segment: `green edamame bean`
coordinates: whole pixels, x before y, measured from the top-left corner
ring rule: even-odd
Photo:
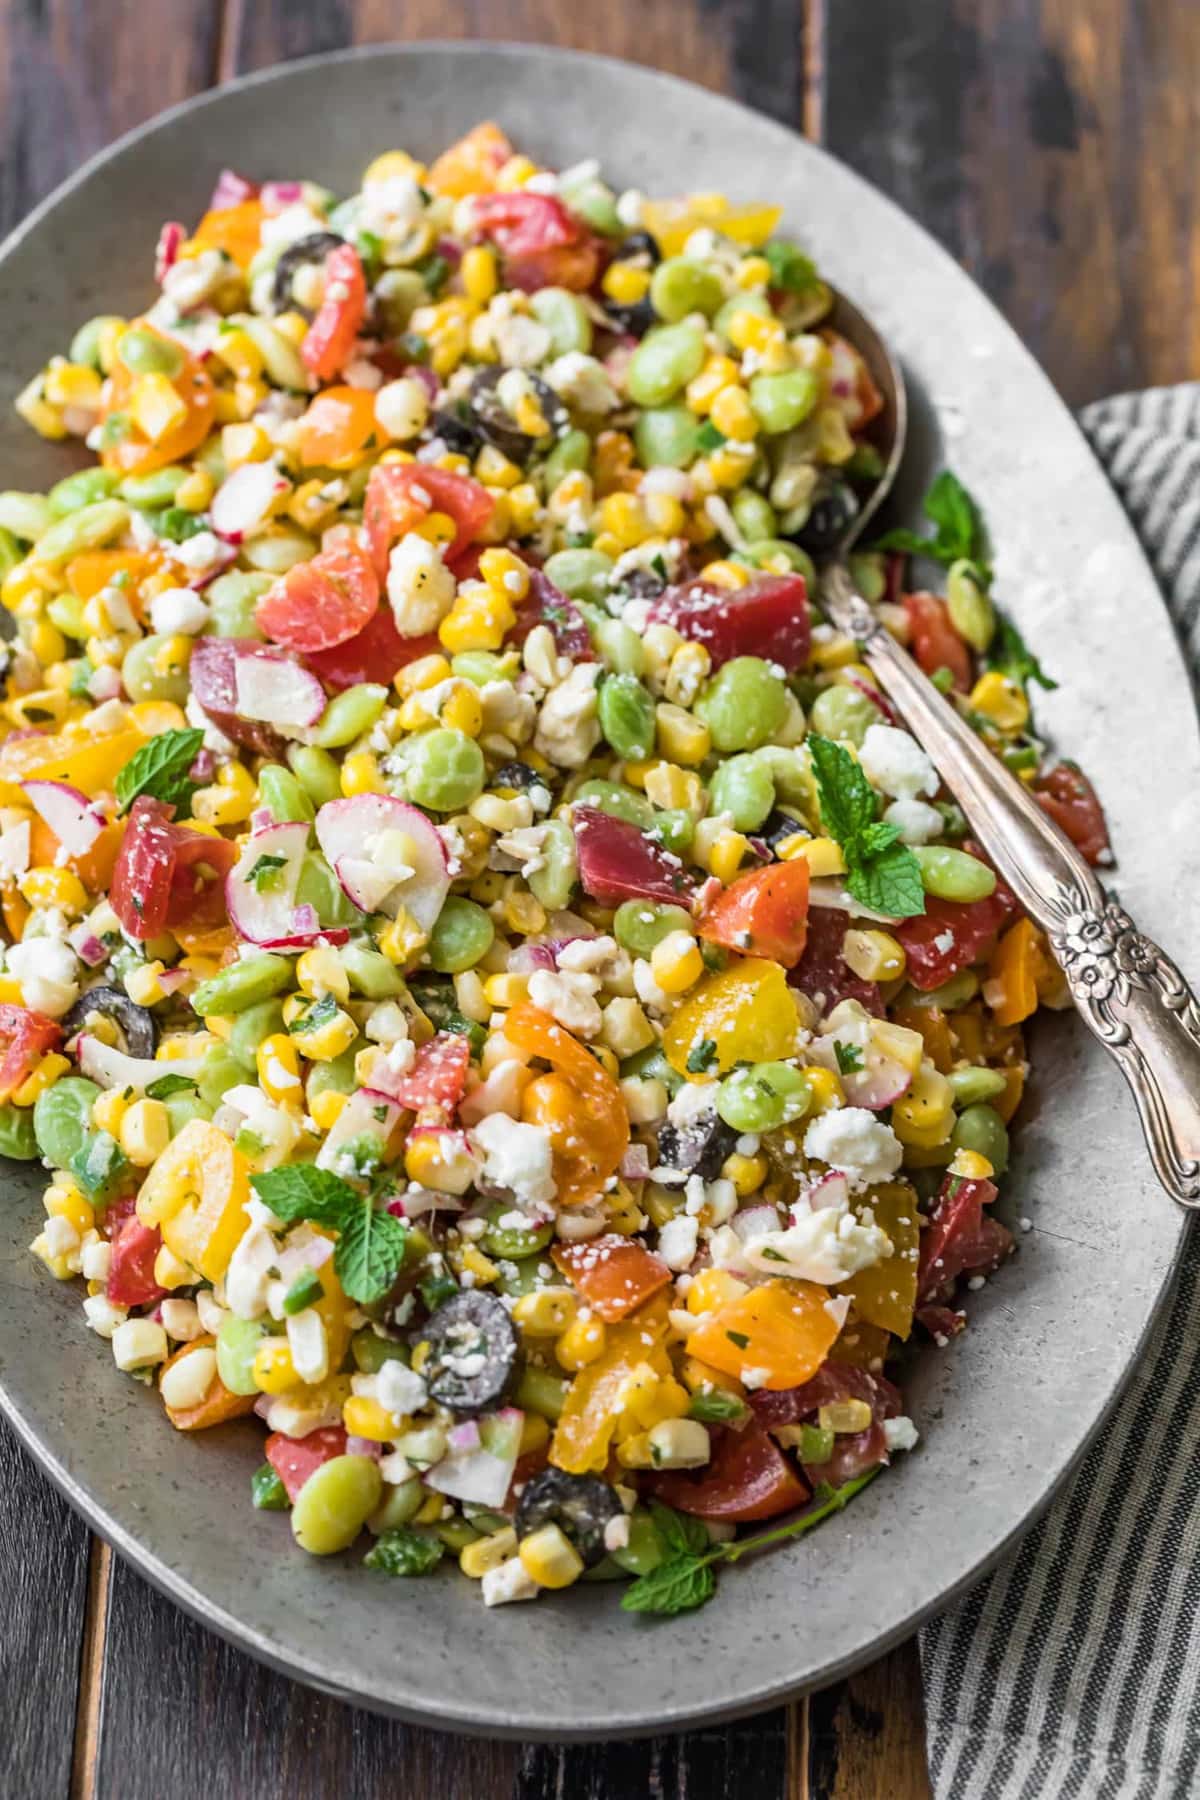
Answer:
[[[66,1169],[81,1148],[90,1130],[92,1104],[101,1092],[97,1084],[83,1077],[64,1076],[38,1096],[33,1109],[33,1126],[38,1150],[52,1167]]]
[[[468,1545],[479,1540],[482,1535],[474,1526],[464,1519],[458,1518],[451,1518],[436,1524],[431,1528],[433,1537],[440,1541],[454,1554],[458,1554]]]
[[[767,817],[775,802],[775,786],[769,767],[760,762],[751,754],[743,753],[721,763],[715,772],[710,785],[710,810],[714,815],[728,813],[732,816],[735,829],[742,832],[755,830]]]
[[[757,1132],[769,1130],[805,1117],[811,1102],[810,1089],[799,1071],[789,1063],[767,1062],[737,1070],[721,1082],[717,1097],[717,1110],[724,1122],[737,1132]]]
[[[349,688],[331,698],[314,731],[314,743],[319,748],[330,749],[344,747],[370,730],[381,716],[389,689],[381,685],[363,683]]]
[[[846,741],[860,747],[869,728],[881,722],[882,715],[873,702],[859,690],[847,685],[836,684],[819,691],[809,712],[812,730],[830,739]]]
[[[777,538],[748,541],[744,553],[748,560],[756,566],[774,565],[781,561],[789,569],[802,574],[810,584],[815,584],[815,566],[810,556],[796,545],[785,539]]]
[[[317,852],[305,852],[301,867],[296,892],[297,904],[314,906],[320,925],[324,928],[351,926],[361,923],[361,913],[348,898],[324,857]]]
[[[731,502],[731,510],[739,530],[746,541],[753,542],[772,539],[777,533],[778,523],[775,511],[766,497],[753,489],[743,487],[736,492]]]
[[[772,309],[766,294],[762,292],[749,291],[736,294],[726,301],[715,314],[713,321],[713,328],[723,336],[728,337],[730,322],[737,312],[750,312],[759,316],[772,317]]]
[[[583,783],[574,795],[574,800],[580,804],[595,807],[604,812],[647,830],[654,822],[654,809],[644,796],[623,785],[600,778],[593,778]]]
[[[778,373],[764,373],[753,376],[749,384],[750,404],[763,431],[769,435],[777,435],[793,429],[804,421],[812,411],[819,397],[820,385],[816,373],[806,369],[795,369]]]
[[[413,1475],[402,1483],[387,1486],[381,1506],[368,1518],[368,1529],[377,1536],[388,1530],[407,1524],[413,1519],[429,1495],[419,1476]]]
[[[662,467],[685,468],[693,462],[698,452],[698,438],[701,422],[697,416],[681,405],[649,408],[640,414],[634,427],[633,436],[638,458],[644,468]]]
[[[231,963],[197,987],[192,997],[193,1010],[201,1017],[242,1012],[282,993],[291,983],[293,965],[287,958],[263,951]]]
[[[338,764],[326,751],[312,746],[294,744],[289,746],[286,753],[289,766],[316,808],[341,796],[340,770]]]
[[[606,677],[600,689],[597,706],[598,720],[605,739],[620,758],[628,760],[645,760],[654,750],[656,720],[654,699],[634,675],[616,674]]]
[[[490,949],[495,933],[491,916],[480,906],[466,897],[451,895],[446,900],[432,930],[426,954],[430,965],[440,973],[458,974],[474,967]]]
[[[502,1293],[514,1298],[556,1283],[559,1277],[554,1265],[541,1257],[534,1257],[515,1262],[501,1261],[496,1285]]]
[[[945,846],[916,846],[913,851],[920,865],[924,890],[938,898],[954,901],[971,902],[987,898],[996,890],[995,872],[985,863],[963,851]]]
[[[782,679],[772,673],[766,662],[759,658],[744,656],[728,661],[706,685],[695,705],[695,711],[709,726],[714,748],[722,754],[758,748],[771,740],[783,724],[788,712],[788,691]]]
[[[647,1509],[637,1505],[629,1517],[629,1535],[627,1543],[611,1553],[613,1561],[626,1573],[639,1576],[651,1573],[664,1559],[666,1551],[662,1537],[652,1516]]]
[[[180,655],[178,638],[167,634],[155,633],[137,642],[126,652],[121,665],[122,680],[127,693],[133,701],[170,701],[180,705],[186,702],[189,690],[188,669],[190,646]]]
[[[246,1320],[231,1314],[221,1322],[216,1339],[216,1355],[218,1375],[226,1388],[239,1395],[256,1394],[259,1390],[252,1371],[256,1353],[262,1340],[268,1333],[264,1322]]]
[[[968,1106],[958,1117],[952,1135],[951,1142],[954,1149],[974,1152],[985,1157],[992,1165],[996,1175],[1004,1174],[1009,1158],[1009,1136],[1003,1120],[993,1107],[984,1103]]]
[[[873,605],[884,598],[888,586],[886,562],[882,552],[856,552],[849,557],[849,564],[852,578],[859,593]]]
[[[543,907],[550,911],[560,910],[568,904],[578,876],[578,861],[574,835],[569,825],[562,818],[552,818],[548,822],[541,848],[542,867],[531,872],[526,879],[531,891]]]
[[[982,1066],[972,1066],[952,1071],[947,1077],[953,1093],[956,1106],[967,1108],[980,1103],[990,1101],[1006,1090],[1007,1083],[1003,1074],[991,1068]]]
[[[197,1118],[206,1121],[211,1120],[214,1110],[201,1096],[198,1091],[188,1090],[168,1095],[163,1102],[167,1112],[171,1138],[177,1136],[188,1123]]]
[[[0,492],[0,527],[12,533],[18,539],[31,544],[49,528],[54,516],[48,499],[40,494],[9,490]]]
[[[274,576],[282,575],[298,564],[309,561],[316,553],[318,547],[315,539],[305,532],[280,528],[267,535],[255,538],[242,546],[242,554],[253,569]]]
[[[179,487],[190,472],[179,465],[169,465],[146,474],[126,476],[121,482],[117,491],[120,497],[139,509],[154,510],[172,505]]]
[[[696,311],[711,317],[724,302],[724,289],[716,273],[702,264],[685,256],[673,256],[661,261],[654,271],[649,292],[650,301],[659,316],[669,323],[677,323]]]
[[[0,1107],[0,1155],[14,1160],[26,1161],[35,1159],[40,1152],[36,1135],[32,1109],[6,1104]]]
[[[308,381],[308,373],[295,345],[271,323],[255,314],[233,314],[231,322],[241,327],[253,341],[262,356],[266,375],[274,386],[292,391],[305,392]],[[416,292],[420,293],[420,283],[415,283]]]
[[[260,768],[258,780],[261,802],[270,812],[277,823],[292,822],[311,822],[316,814],[311,800],[294,774],[282,765],[269,762]]]
[[[621,903],[614,916],[613,929],[617,942],[636,956],[648,958],[655,946],[673,931],[692,931],[693,921],[688,911],[674,905],[644,900],[629,900]]]
[[[411,1353],[408,1346],[398,1341],[382,1337],[368,1325],[354,1334],[351,1343],[352,1354],[357,1368],[361,1373],[376,1374],[388,1361],[399,1361],[408,1366],[411,1360]]]
[[[995,611],[991,599],[978,579],[975,567],[969,560],[961,559],[950,565],[947,580],[947,606],[951,623],[968,644],[981,655],[987,651],[995,631]]]
[[[291,1514],[292,1532],[299,1546],[314,1555],[328,1555],[347,1548],[353,1543],[382,1499],[383,1482],[376,1462],[367,1456],[341,1455],[321,1465],[308,1477],[296,1498]]]
[[[551,494],[568,473],[587,469],[591,455],[591,440],[586,432],[576,428],[567,432],[558,441],[545,460],[542,471],[544,491]]]
[[[595,230],[606,236],[621,236],[624,229],[616,209],[616,200],[612,191],[603,181],[594,178],[562,191],[562,197],[569,208]]]
[[[254,1004],[239,1012],[225,1042],[227,1050],[250,1075],[255,1073],[258,1046],[269,1037],[284,1030],[282,1003],[278,998],[272,998]]]
[[[614,566],[612,559],[597,550],[578,548],[559,551],[547,559],[544,572],[552,583],[571,598],[601,602],[608,591],[608,580]]]
[[[314,1063],[310,1069],[306,1082],[306,1095],[309,1106],[321,1094],[329,1091],[350,1095],[359,1085],[355,1075],[354,1064],[358,1051],[352,1046],[338,1057]]]
[[[68,355],[71,362],[88,366],[103,373],[100,355],[101,341],[124,322],[118,315],[98,315],[88,320],[76,331],[69,348]]]
[[[652,331],[641,342],[631,358],[627,371],[626,384],[629,397],[639,406],[659,407],[669,402],[701,370],[706,354],[703,333],[691,324],[672,324]]]
[[[273,584],[270,576],[241,572],[234,572],[218,577],[205,592],[210,608],[210,629],[214,636],[261,639],[265,636],[256,622],[256,610],[259,599]]]
[[[461,811],[478,797],[485,784],[485,759],[477,743],[463,732],[447,728],[438,728],[419,735],[409,741],[403,775],[409,798],[432,811],[449,812]]]
[[[85,506],[110,497],[116,488],[117,477],[101,467],[80,471],[59,481],[48,491],[47,500],[51,516],[57,520]]]
[[[460,652],[451,659],[452,673],[458,678],[468,680],[480,688],[492,682],[509,682],[515,679],[520,667],[518,655],[512,652],[501,655],[486,651]]]
[[[124,331],[116,342],[115,355],[125,368],[135,375],[161,374],[172,380],[184,369],[185,357],[182,348],[157,334],[135,327]]]
[[[224,1102],[225,1094],[230,1088],[243,1083],[245,1073],[241,1066],[222,1044],[206,1054],[203,1066],[197,1080],[198,1089],[203,1100],[215,1112]]]
[[[351,943],[342,950],[342,962],[352,988],[358,993],[371,1000],[380,1000],[395,996],[403,991],[403,979],[396,967],[380,952],[366,945]],[[320,1068],[332,1066],[327,1064],[319,1064],[312,1074],[318,1073]]]
[[[534,1412],[552,1422],[556,1422],[561,1414],[568,1384],[565,1380],[541,1369],[527,1365],[520,1376],[515,1397],[515,1404],[524,1410]]]
[[[696,820],[685,808],[656,810],[650,830],[650,835],[655,838],[669,851],[675,854],[685,854],[690,848],[694,837]]]
[[[582,302],[576,294],[566,289],[546,286],[530,296],[530,311],[550,334],[552,355],[558,356],[572,352],[588,353],[592,348],[593,330],[591,320]]]
[[[513,1226],[500,1223],[514,1211],[509,1203],[500,1200],[490,1207],[487,1214],[487,1227],[479,1242],[488,1256],[517,1261],[536,1255],[548,1246],[554,1235],[553,1221],[537,1226]]]
[[[82,552],[103,547],[124,531],[129,523],[129,507],[122,502],[111,498],[85,506],[50,525],[38,539],[34,555],[36,562],[43,567],[56,567]]]
[[[979,991],[980,981],[978,976],[972,969],[964,969],[951,977],[938,989],[923,991],[908,986],[904,991],[902,1005],[935,1007],[946,1012],[952,1012],[960,1009],[969,1003]]]
[[[605,617],[601,620],[595,631],[595,644],[606,664],[617,673],[637,677],[644,672],[645,654],[641,639],[633,629],[619,620]]]

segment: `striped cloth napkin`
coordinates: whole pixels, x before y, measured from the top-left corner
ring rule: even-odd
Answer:
[[[1055,1504],[1006,1563],[920,1634],[931,1779],[937,1800],[1191,1800],[1200,1792],[1200,1232],[1192,1227],[1175,1295],[1120,1405]],[[1200,694],[1200,383],[1117,397],[1086,408],[1081,422],[1143,542],[1161,585]]]

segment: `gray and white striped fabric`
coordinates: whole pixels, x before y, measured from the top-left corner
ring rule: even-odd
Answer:
[[[920,1634],[930,1767],[935,1800],[1182,1800],[1200,1795],[1200,1253],[1200,1230],[1191,1229],[1176,1294],[1121,1404],[1059,1499],[1006,1564]],[[1200,384],[1116,397],[1085,409],[1083,426],[1139,533],[1163,589],[1200,694]],[[1153,1506],[1134,1471],[1155,1470]]]

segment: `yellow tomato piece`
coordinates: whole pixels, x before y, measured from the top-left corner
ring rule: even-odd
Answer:
[[[330,1258],[316,1271],[322,1290],[321,1297],[313,1302],[314,1308],[323,1321],[326,1329],[330,1369],[338,1369],[349,1347],[351,1303],[347,1299]],[[336,1241],[336,1233],[323,1227],[313,1225],[314,1234]]]
[[[567,1472],[578,1474],[604,1470],[618,1419],[618,1397],[623,1384],[639,1364],[647,1364],[658,1374],[669,1376],[672,1371],[665,1347],[668,1324],[666,1300],[660,1296],[650,1301],[629,1319],[608,1327],[603,1354],[576,1374],[569,1387],[551,1445],[550,1462]]]
[[[1004,933],[992,954],[985,994],[998,1024],[1005,1026],[1016,1024],[1035,1013],[1038,1003],[1038,965],[1041,935],[1030,919],[1021,918]]]
[[[723,195],[695,195],[683,200],[648,201],[643,204],[643,224],[655,238],[664,256],[674,256],[682,253],[692,232],[709,227],[745,247],[756,248],[768,240],[777,228],[783,209],[777,205],[731,206]]]
[[[174,1255],[213,1282],[225,1274],[233,1251],[250,1224],[244,1209],[250,1194],[248,1162],[225,1135],[205,1120],[190,1120],[155,1163],[137,1199],[137,1216],[146,1226],[160,1225],[165,1243]]]
[[[801,1027],[797,1007],[782,966],[765,958],[744,958],[704,981],[674,1016],[664,1033],[663,1048],[669,1061],[679,1074],[724,1074],[741,1061],[755,1062],[785,1059],[796,1052]]]
[[[102,736],[89,736],[77,730],[54,735],[12,739],[0,746],[0,796],[5,803],[20,804],[23,797],[19,794],[12,800],[2,789],[35,778],[68,782],[90,795],[113,788],[117,774],[146,740],[138,729],[126,729]]]
[[[752,1385],[776,1391],[799,1385],[811,1378],[821,1366],[838,1334],[838,1327],[826,1306],[829,1295],[825,1287],[804,1281],[774,1281],[751,1290],[725,1304],[688,1337],[688,1354]]]
[[[877,1225],[886,1232],[894,1247],[893,1255],[883,1262],[861,1270],[837,1290],[851,1297],[857,1318],[906,1340],[910,1333],[916,1297],[919,1231],[916,1191],[907,1182],[890,1182],[874,1188],[869,1199]]]
[[[890,1333],[855,1316],[853,1309],[830,1353],[829,1361],[859,1367],[874,1373],[881,1372],[890,1346]]]

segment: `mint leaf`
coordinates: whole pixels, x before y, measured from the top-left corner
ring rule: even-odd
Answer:
[[[678,1555],[691,1554],[698,1555],[708,1550],[710,1542],[706,1529],[700,1519],[679,1512],[659,1500],[650,1498],[647,1505],[660,1536],[669,1551]],[[744,1411],[734,1395],[725,1395],[727,1399],[734,1400],[738,1407]]]
[[[873,549],[925,556],[946,566],[960,560],[967,560],[974,564],[981,581],[985,586],[990,579],[990,569],[986,557],[986,536],[980,511],[972,496],[952,472],[944,470],[937,477],[924,498],[923,511],[936,528],[934,537],[925,537],[904,528],[896,528],[886,533],[872,545]]]
[[[164,1100],[176,1094],[195,1089],[197,1084],[194,1080],[177,1074],[167,1074],[148,1085],[145,1091],[147,1099]]]
[[[174,806],[178,817],[188,817],[192,795],[198,785],[190,780],[187,773],[203,744],[203,731],[199,729],[170,730],[155,737],[141,747],[116,775],[115,791],[121,813],[126,811],[138,797],[145,795]]]
[[[906,528],[893,528],[874,542],[872,549],[879,551],[890,551],[910,555],[923,555],[936,560],[938,549],[936,540],[922,536]]]
[[[368,1305],[384,1298],[393,1286],[405,1259],[408,1231],[403,1222],[389,1212],[376,1210],[370,1198],[354,1196],[354,1208],[343,1216],[333,1260],[335,1272],[347,1296],[359,1304]]]
[[[362,1204],[361,1196],[345,1181],[312,1165],[291,1165],[253,1175],[250,1183],[257,1197],[283,1222],[293,1224],[308,1220],[340,1231],[347,1217]]]
[[[862,835],[875,823],[876,796],[858,762],[843,746],[818,734],[810,734],[807,740],[813,769],[818,787],[822,822],[827,832],[841,844],[849,860]]]
[[[1031,681],[1037,682],[1044,690],[1051,691],[1057,688],[1057,682],[1046,675],[1037,658],[1029,649],[1016,626],[1002,616],[997,615],[995,636],[987,657],[987,668],[1004,674],[1024,687]]]
[[[816,285],[818,279],[815,264],[794,242],[786,239],[774,239],[765,246],[762,252],[771,269],[770,287],[797,294],[809,291]]]
[[[634,1582],[623,1595],[621,1605],[624,1610],[664,1616],[673,1616],[698,1608],[711,1599],[715,1591],[715,1575],[708,1563],[686,1554],[671,1558]]]
[[[898,919],[920,915],[925,912],[924,890],[919,863],[908,846],[896,842],[874,857],[852,864],[845,883],[852,896],[871,909]]]
[[[869,826],[861,835],[858,846],[858,852],[861,857],[872,857],[878,855],[899,839],[899,830],[893,825],[882,820]]]

